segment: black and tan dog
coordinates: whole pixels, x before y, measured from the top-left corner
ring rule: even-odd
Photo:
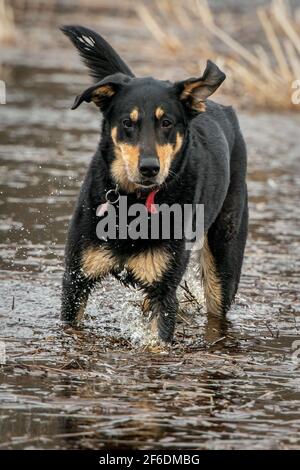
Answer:
[[[206,100],[224,82],[225,76],[213,62],[209,61],[203,75],[175,83],[148,78],[137,78],[106,41],[94,32],[82,27],[69,26],[61,28],[79,51],[96,82],[75,99],[73,110],[83,102],[94,102],[103,114],[101,141],[88,169],[69,228],[66,250],[66,266],[63,281],[62,306],[62,320],[77,323],[82,318],[90,291],[96,283],[109,273],[120,279],[120,272],[126,272],[124,282],[142,288],[145,293],[144,308],[150,312],[151,324],[161,341],[172,342],[177,308],[176,290],[186,269],[190,253],[185,248],[185,239],[115,239],[99,240],[95,231],[99,218],[96,213],[108,194],[127,196],[128,206],[143,201],[148,208],[149,194],[159,204],[204,204],[205,215],[204,222],[205,239],[199,260],[208,312],[222,316],[229,309],[238,288],[247,233],[248,214],[246,176],[246,149],[236,116],[232,108]]]

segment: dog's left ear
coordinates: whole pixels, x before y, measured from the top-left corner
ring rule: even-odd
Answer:
[[[93,102],[99,107],[102,112],[108,107],[113,96],[123,87],[131,80],[131,78],[121,73],[116,73],[105,78],[94,85],[88,88],[81,94],[76,97],[73,105],[71,109],[73,110],[77,108],[83,101],[88,102]]]
[[[180,100],[192,111],[197,112],[205,112],[205,101],[209,96],[213,94],[226,78],[226,76],[212,61],[208,60],[203,76],[199,78],[192,78],[179,82],[175,83],[175,88]]]

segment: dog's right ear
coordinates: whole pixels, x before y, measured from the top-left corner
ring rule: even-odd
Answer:
[[[131,77],[135,77],[129,68],[123,61],[114,49],[98,34],[87,28],[79,26],[63,26],[61,29],[64,34],[66,34],[78,50],[84,62],[88,67],[93,78],[99,81],[110,75],[117,73],[122,73]]]
[[[121,73],[119,73],[109,76],[92,86],[88,88],[81,94],[77,96],[71,109],[73,110],[77,108],[82,102],[94,102],[100,109],[103,113],[106,110],[110,103],[113,96],[123,87],[131,80],[131,78]]]

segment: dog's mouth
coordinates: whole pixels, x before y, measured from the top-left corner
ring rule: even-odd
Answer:
[[[155,188],[159,186],[157,183],[152,180],[143,180],[139,182],[134,183],[140,188],[144,188],[146,189]]]

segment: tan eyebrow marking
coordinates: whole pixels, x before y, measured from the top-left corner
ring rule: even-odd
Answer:
[[[139,116],[139,112],[137,107],[136,107],[131,111],[130,116],[130,117],[133,122],[137,122]]]
[[[165,114],[164,110],[161,107],[157,107],[155,111],[155,115],[158,120]]]

